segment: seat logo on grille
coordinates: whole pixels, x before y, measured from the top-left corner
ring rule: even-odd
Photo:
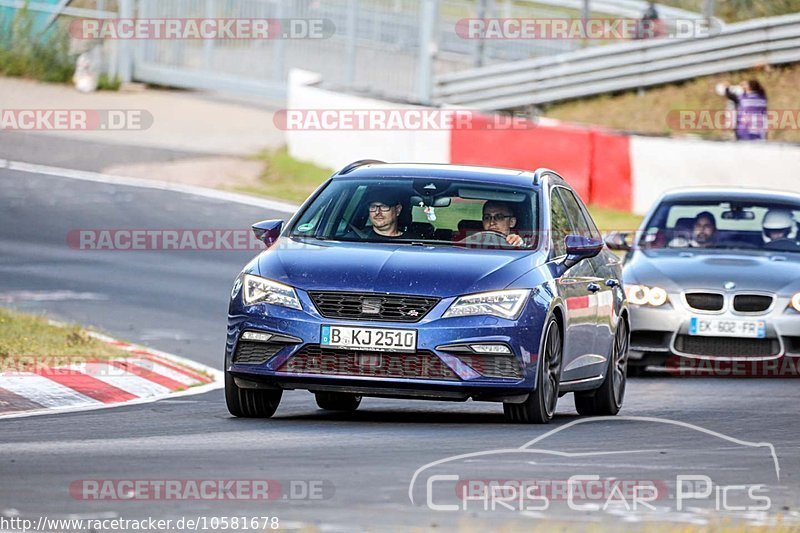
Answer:
[[[407,315],[412,317],[416,317],[420,314],[419,313],[417,310],[412,309],[406,313]]]
[[[362,314],[376,315],[381,313],[381,301],[377,299],[364,299],[362,302]]]

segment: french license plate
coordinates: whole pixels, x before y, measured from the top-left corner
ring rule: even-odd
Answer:
[[[714,318],[692,317],[690,322],[689,335],[704,336],[738,337],[745,338],[764,338],[766,335],[766,325],[764,320],[718,319]]]
[[[417,344],[417,330],[403,330],[376,328],[362,328],[343,326],[329,326],[322,326],[320,345],[335,348],[344,348],[356,350],[384,351],[389,352],[415,352]]]

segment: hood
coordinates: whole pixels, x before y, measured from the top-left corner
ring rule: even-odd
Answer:
[[[304,243],[283,237],[258,258],[259,275],[305,290],[323,290],[379,292],[436,296],[440,298],[503,288],[536,266],[540,254],[517,251],[467,249],[452,247],[415,246],[394,244],[329,242]]]
[[[624,279],[626,283],[636,283],[658,285],[670,291],[677,291],[693,289],[708,289],[723,290],[725,282],[734,282],[736,286],[735,291],[767,291],[785,294],[792,294],[800,290],[800,254],[786,253],[747,252],[680,250],[638,250],[624,267]]]

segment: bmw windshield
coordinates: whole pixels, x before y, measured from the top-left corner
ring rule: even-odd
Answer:
[[[391,178],[387,179],[339,179],[331,181],[326,187],[299,216],[288,234],[294,238],[359,242],[381,242],[460,246],[481,248],[534,249],[537,245],[537,204],[535,191],[514,187],[455,180],[408,178]]]
[[[745,249],[800,253],[798,222],[800,218],[800,205],[774,202],[679,201],[664,203],[658,207],[646,225],[644,232],[639,240],[639,247],[645,249]]]

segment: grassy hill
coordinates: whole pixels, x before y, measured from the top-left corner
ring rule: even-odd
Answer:
[[[699,78],[682,83],[611,95],[604,95],[552,105],[543,109],[543,116],[578,123],[600,125],[624,131],[643,133],[681,135],[691,134],[714,139],[733,139],[733,133],[728,130],[717,130],[693,132],[677,131],[670,127],[669,118],[674,117],[676,110],[725,110],[726,99],[717,95],[714,90],[717,83],[724,81],[736,83],[744,79],[757,78],[767,90],[770,110],[792,110],[796,118],[800,109],[797,97],[797,88],[800,84],[800,63],[782,67],[769,67]],[[800,142],[800,126],[770,132],[769,140]]]

